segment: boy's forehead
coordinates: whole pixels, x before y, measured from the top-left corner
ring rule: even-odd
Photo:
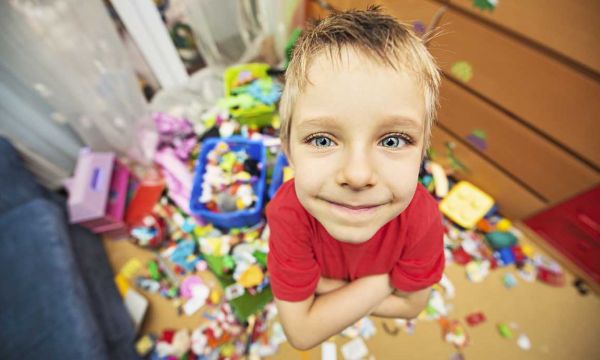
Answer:
[[[373,60],[370,56],[353,49],[345,49],[339,55],[335,53],[323,52],[315,56],[307,69],[307,83],[299,92],[295,105],[292,127],[300,127],[304,128],[324,126],[331,127],[339,126],[339,113],[351,108],[365,99],[369,99],[369,105],[374,105],[371,110],[377,112],[378,123],[384,125],[396,125],[418,129],[423,129],[424,92],[413,75],[403,69],[397,70]],[[416,101],[406,101],[405,97],[396,90],[410,89]],[[376,83],[381,85],[374,89],[367,88],[375,77],[381,81]],[[362,89],[359,84],[352,82],[357,78],[366,89]],[[368,97],[376,93],[381,94],[372,99]],[[391,90],[379,92],[384,87]],[[356,101],[349,100],[353,95]],[[369,115],[375,115],[372,111]]]
[[[316,73],[321,73],[326,72],[328,73],[345,70],[355,70],[360,69],[366,71],[372,71],[377,69],[390,67],[384,63],[373,56],[365,52],[350,46],[345,46],[341,48],[326,48],[313,55],[308,64],[306,71],[306,76],[310,83]]]
[[[417,88],[421,92],[424,97],[424,88],[422,83],[416,73],[402,64],[400,60],[394,60],[394,66],[365,51],[348,46],[338,49],[324,49],[315,54],[306,64],[305,72],[299,80],[298,95],[302,95],[308,89],[316,86],[322,88],[327,87],[340,81],[340,74],[351,74],[361,76],[374,76],[385,74],[385,78],[388,83],[392,83],[398,80],[399,76],[411,83],[410,86]]]

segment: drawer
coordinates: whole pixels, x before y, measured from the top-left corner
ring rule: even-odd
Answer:
[[[450,80],[444,79],[441,91],[440,109],[438,115],[439,125],[454,135],[471,144],[473,149],[494,162],[500,167],[521,181],[551,203],[556,203],[579,193],[600,182],[600,174],[562,149],[521,123],[472,94]],[[485,137],[477,136],[481,130]]]
[[[573,263],[586,272],[596,283],[600,284],[600,185],[558,205],[546,210],[524,220],[527,226],[565,256]]]
[[[448,154],[448,143],[454,144],[453,155],[456,159],[466,166],[465,170],[457,171],[454,176],[458,179],[468,181],[479,187],[494,198],[502,214],[512,219],[521,219],[543,209],[547,205],[544,201],[529,191],[515,180],[486,160],[459,140],[441,128],[437,127],[433,129],[432,143],[431,148],[434,153],[433,160],[447,167],[451,162],[451,158]]]
[[[494,11],[483,11],[474,6],[472,0],[449,0],[450,4],[478,17],[491,22],[556,52],[575,61],[600,74],[600,33],[599,29],[600,17],[600,2],[596,0],[578,0],[574,1],[552,0],[501,1]]]
[[[470,90],[479,94],[564,146],[570,149],[600,169],[600,123],[597,118],[600,111],[600,83],[588,77],[566,65],[472,18],[451,9],[440,19],[444,34],[433,39],[430,48],[443,70],[448,76],[453,77],[451,71],[452,65],[459,61],[465,61],[471,64],[473,76],[465,85]]]

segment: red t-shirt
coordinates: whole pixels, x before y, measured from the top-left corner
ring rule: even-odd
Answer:
[[[364,243],[356,244],[340,242],[331,237],[322,225],[302,207],[297,197],[293,179],[282,185],[266,208],[267,221],[270,229],[269,248],[267,263],[273,294],[278,299],[288,301],[301,301],[314,294],[320,277],[351,281],[364,276],[386,273],[390,274],[391,282],[394,287],[402,291],[411,292],[426,288],[438,282],[441,278],[445,262],[443,242],[443,227],[437,202],[422,185],[418,184],[413,198],[407,209],[378,230],[373,237]]]

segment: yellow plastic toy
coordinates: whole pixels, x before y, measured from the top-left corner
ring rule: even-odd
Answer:
[[[439,204],[440,211],[455,223],[466,229],[471,229],[475,227],[477,223],[494,205],[494,199],[467,181],[461,181],[453,187],[445,198]]]
[[[222,295],[221,291],[217,288],[213,288],[210,293],[209,298],[211,303],[214,304],[219,304],[221,300]]]
[[[249,267],[240,277],[238,281],[239,284],[246,288],[250,288],[259,285],[263,281],[264,275],[260,267],[254,264]]]
[[[283,169],[283,182],[285,182],[293,178],[294,176],[294,169],[288,166]]]
[[[502,219],[496,223],[496,230],[498,231],[505,232],[509,231],[512,227],[512,223],[508,219],[504,218]]]

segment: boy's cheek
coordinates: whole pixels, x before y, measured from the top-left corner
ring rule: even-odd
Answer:
[[[294,166],[296,177],[306,178],[307,181],[312,181],[330,176],[334,171],[333,167],[336,161],[332,159],[310,158],[304,158],[299,156],[295,157]]]
[[[314,178],[316,177],[310,173],[312,172],[304,171],[302,173],[299,177],[296,169],[295,177],[295,182],[298,196],[307,196],[316,193],[320,187],[319,182]]]

